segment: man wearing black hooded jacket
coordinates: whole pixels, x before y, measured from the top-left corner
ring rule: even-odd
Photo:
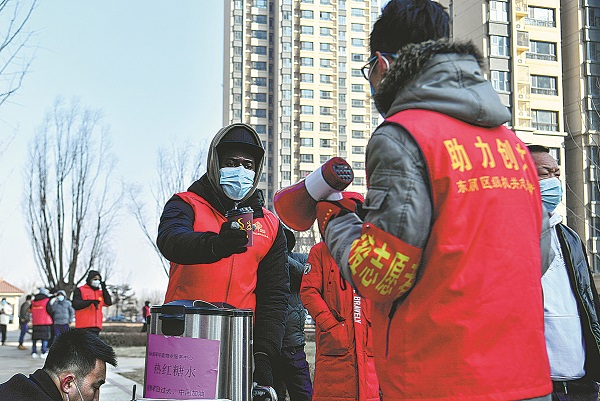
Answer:
[[[290,293],[288,272],[286,268],[286,242],[282,227],[276,216],[265,208],[262,192],[256,188],[260,180],[265,151],[258,135],[250,126],[243,124],[233,124],[220,130],[213,139],[209,150],[206,174],[192,184],[186,192],[176,194],[165,204],[158,231],[157,244],[161,252],[171,263],[169,282],[164,302],[176,300],[203,300],[209,302],[225,302],[237,308],[249,308],[255,311],[253,338],[254,364],[254,381],[261,386],[273,386],[273,381],[271,364],[279,354],[282,343],[287,304]],[[250,207],[253,212],[253,244],[249,247],[247,232],[227,221],[225,215],[228,210]]]
[[[85,328],[97,334],[101,331],[103,318],[103,306],[108,306],[112,305],[112,300],[109,292],[99,272],[95,270],[89,270],[85,285],[79,287],[73,292],[72,305],[75,310],[76,328]]]

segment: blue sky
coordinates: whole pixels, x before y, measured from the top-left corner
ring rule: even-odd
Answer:
[[[16,131],[17,135],[0,161],[0,277],[16,285],[25,287],[41,281],[35,268],[22,210],[23,170],[29,141],[56,97],[78,98],[82,105],[103,111],[105,124],[109,124],[114,151],[119,161],[117,175],[125,181],[138,183],[147,187],[156,175],[156,153],[159,147],[170,146],[171,141],[191,140],[198,143],[210,139],[222,124],[223,0],[180,0],[167,2],[154,0],[100,1],[53,0],[39,3],[27,28],[37,31],[34,41],[37,46],[33,63],[20,91],[0,108],[0,141]],[[124,213],[115,232],[115,249],[114,281],[131,282],[138,293],[144,288],[165,289],[167,280],[152,250],[146,244],[133,219]],[[140,195],[151,201],[148,192]]]

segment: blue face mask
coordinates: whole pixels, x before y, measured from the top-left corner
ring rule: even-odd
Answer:
[[[562,186],[560,180],[555,177],[550,178],[539,181],[541,193],[542,202],[548,212],[554,211],[562,199]]]
[[[233,200],[237,201],[243,199],[254,186],[254,182],[255,172],[247,169],[242,166],[236,167],[225,167],[220,169],[220,184],[226,196]]]

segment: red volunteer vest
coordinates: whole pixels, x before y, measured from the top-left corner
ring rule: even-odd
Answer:
[[[97,300],[100,302],[97,308],[92,304],[85,308],[75,311],[76,324],[76,328],[93,328],[93,327],[101,329],[103,317],[102,308],[105,305],[101,287],[98,289],[94,289],[87,284],[86,284],[78,288],[80,289],[82,300]]]
[[[279,228],[279,221],[274,214],[263,208],[264,217],[253,220],[256,228],[253,234],[253,245],[244,253],[231,256],[209,264],[182,265],[171,262],[169,282],[165,298],[165,303],[175,300],[203,300],[209,302],[225,302],[241,309],[249,308],[255,310],[256,304],[256,297],[254,293],[256,287],[258,264],[266,255],[272,247]],[[195,215],[194,230],[200,232],[213,232],[218,233],[226,218],[206,201],[195,193],[189,192],[176,194],[192,206]]]
[[[549,394],[552,390],[545,344],[541,280],[540,240],[542,213],[536,168],[525,146],[514,133],[503,126],[489,129],[476,127],[436,112],[421,110],[408,110],[396,114],[385,120],[405,127],[416,140],[426,159],[432,189],[434,222],[419,268],[422,276],[404,301],[400,303],[390,321],[390,304],[377,304],[373,309],[375,343],[385,345],[375,347],[377,370],[385,400],[510,400],[531,398]]]
[[[45,297],[44,299],[32,301],[31,308],[31,313],[32,325],[52,325],[53,321],[52,317],[47,313],[46,307],[50,299]]]

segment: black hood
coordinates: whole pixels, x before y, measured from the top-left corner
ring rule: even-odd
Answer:
[[[102,280],[102,277],[98,271],[94,270],[90,270],[88,273],[86,280],[86,283],[89,285],[91,281],[92,278],[97,275],[100,276],[100,280]]]

